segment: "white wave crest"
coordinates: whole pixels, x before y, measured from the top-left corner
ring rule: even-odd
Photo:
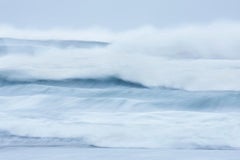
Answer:
[[[240,81],[238,80],[240,76],[240,49],[239,45],[240,39],[240,23],[214,23],[210,25],[200,26],[183,27],[172,29],[159,29],[150,27],[124,32],[115,33],[111,32],[105,32],[105,36],[101,40],[106,40],[106,36],[111,44],[105,48],[59,49],[49,48],[48,50],[40,51],[34,55],[12,54],[8,54],[0,57],[0,72],[1,76],[13,79],[52,79],[56,80],[74,78],[94,78],[114,76],[122,79],[139,83],[151,87],[157,87],[161,86],[189,90],[240,90]],[[35,38],[47,38],[47,34],[41,37],[36,34],[24,32],[27,35],[31,35]],[[81,39],[84,32],[79,33],[72,37]],[[48,37],[59,38],[52,33]],[[98,36],[96,32],[92,32],[90,38],[94,34]],[[62,39],[69,38],[64,36],[63,32]],[[18,33],[16,37],[22,37]]]

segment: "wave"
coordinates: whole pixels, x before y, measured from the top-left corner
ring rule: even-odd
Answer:
[[[124,87],[143,88],[148,88],[143,85],[135,82],[134,82],[123,80],[119,78],[115,77],[110,77],[95,79],[90,78],[88,79],[73,79],[53,80],[40,80],[42,79],[34,80],[35,79],[21,80],[22,79],[14,80],[8,79],[5,77],[0,77],[0,86],[19,85],[25,85],[34,84],[52,86],[72,87],[91,88],[97,88],[116,87]]]
[[[112,33],[108,42],[94,41],[64,40],[65,37],[59,38],[55,40],[48,40],[46,35],[45,39],[17,39],[18,36],[10,38],[2,38],[0,42],[8,47],[13,44],[12,51],[28,53],[34,51],[34,54],[10,54],[11,46],[9,52],[2,49],[2,55],[0,58],[0,68],[1,76],[16,80],[21,79],[26,80],[30,79],[49,80],[80,79],[96,79],[108,77],[117,77],[125,81],[137,83],[147,87],[162,87],[189,90],[240,90],[240,84],[238,80],[240,76],[240,56],[239,58],[240,23],[215,23],[208,25],[183,27],[168,29],[159,29],[152,27],[147,27],[130,31],[116,33]]]
[[[35,137],[25,136],[13,135],[3,131],[1,132],[0,133],[0,142],[1,140],[0,148],[5,147],[71,147],[92,148],[144,148],[148,149],[155,148],[167,149],[171,147],[171,149],[174,149],[170,146],[166,146],[150,147],[146,145],[147,146],[135,146],[131,147],[127,146],[113,147],[110,145],[101,145],[99,146],[95,144],[90,144],[90,142],[86,142],[83,138],[69,138],[49,137]],[[238,147],[227,145],[213,145],[205,144],[207,145],[195,143],[197,144],[189,144],[189,146],[178,146],[173,148],[176,149],[191,149],[210,150],[239,150],[240,148]]]
[[[124,81],[136,83],[149,88],[163,87],[168,88],[172,88],[186,90],[200,90],[207,91],[213,90],[217,91],[226,90],[240,91],[240,83],[238,79],[240,76],[240,60],[220,60],[216,59],[212,60],[208,59],[204,60],[181,60],[165,59],[161,57],[139,54],[128,54],[130,53],[119,54],[115,52],[108,52],[108,48],[90,49],[64,50],[53,50],[34,55],[6,55],[0,58],[0,76],[6,79],[14,81],[42,80],[59,81],[63,81],[67,79],[103,79],[107,77],[116,77]]]
[[[68,146],[91,147],[154,148],[199,149],[240,149],[239,127],[240,95],[240,50],[239,46],[240,36],[240,23],[216,23],[212,25],[183,27],[172,29],[159,29],[150,27],[117,33],[112,33],[107,36],[93,32],[88,32],[91,38],[94,34],[106,37],[89,40],[83,32],[72,32],[72,35],[56,31],[52,33],[39,32],[37,36],[27,35],[32,33],[25,31],[0,31],[0,37],[12,37],[0,39],[0,147],[13,146]]]
[[[41,118],[35,115],[33,119],[31,114],[28,114],[34,112],[28,110],[18,116],[8,115],[8,116],[1,114],[0,119],[2,123],[0,123],[1,134],[0,139],[1,143],[0,146],[35,146],[48,146],[61,145],[69,146],[92,147],[131,148],[154,148],[197,149],[239,149],[240,145],[239,132],[239,114],[234,113],[230,114],[209,113],[179,112],[159,112],[129,113],[114,113],[80,112],[76,111],[72,112],[65,112],[63,117],[60,110],[53,114],[55,112],[49,110],[48,113],[53,113],[49,114],[41,115]]]
[[[42,137],[38,137],[22,136],[10,134],[9,132],[4,131],[0,131],[0,143],[1,141],[0,147],[47,147],[66,146],[85,147],[95,147],[91,145],[86,143],[83,139],[79,138],[66,138]]]
[[[72,48],[84,48],[103,47],[108,45],[110,44],[106,42],[90,41],[70,40],[42,40],[26,39],[6,38],[0,38],[0,55],[11,54],[15,53],[16,54],[33,54],[42,51],[57,48],[61,49]]]
[[[39,114],[52,109],[56,110],[73,109],[80,110],[84,112],[126,112],[144,112],[167,111],[171,110],[176,111],[214,112],[240,112],[240,93],[231,91],[212,92],[192,91],[175,90],[163,88],[157,88],[153,89],[149,88],[119,86],[105,87],[101,86],[95,87],[89,87],[76,85],[64,86],[55,84],[51,85],[35,84],[19,84],[17,85],[6,85],[1,87],[0,99],[0,103],[4,106],[3,110],[18,108],[26,109],[30,108],[34,109],[35,108],[39,110]]]

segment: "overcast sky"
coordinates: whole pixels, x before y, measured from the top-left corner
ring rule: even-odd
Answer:
[[[161,26],[173,26],[185,24],[208,23],[214,21],[228,20],[235,21],[240,21],[240,0],[0,0],[0,24],[5,24],[23,28],[52,28],[56,27],[69,28],[77,28],[100,27],[115,30],[122,30],[129,29],[145,25]]]

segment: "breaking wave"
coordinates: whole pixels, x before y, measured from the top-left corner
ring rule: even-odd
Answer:
[[[130,31],[116,33],[107,31],[45,31],[22,31],[14,29],[0,28],[0,57],[0,147],[15,146],[67,146],[90,147],[161,148],[194,149],[240,149],[240,134],[240,83],[239,79],[240,75],[240,23],[214,23],[206,26],[192,26],[167,29],[159,29],[152,27],[146,27]]]
[[[232,23],[228,24],[220,23],[216,23],[206,26],[185,27],[174,29],[167,29],[145,28],[116,34],[110,38],[108,42],[92,41],[67,40],[55,39],[56,40],[33,39],[2,38],[0,41],[1,50],[0,63],[0,75],[8,79],[19,80],[27,80],[31,79],[40,80],[88,79],[103,79],[107,77],[116,77],[125,81],[137,83],[147,87],[160,87],[173,88],[187,90],[231,90],[240,91],[240,84],[238,78],[240,75],[240,59],[239,55],[240,27],[239,23]]]
[[[239,120],[239,114],[230,114],[226,115],[217,113],[212,113],[176,112],[134,113],[113,113],[81,112],[77,111],[69,112],[69,110],[65,110],[65,114],[59,111],[55,115],[53,111],[49,110],[49,115],[36,115],[32,112],[27,111],[33,115],[27,115],[25,110],[25,115],[11,116],[1,115],[1,121],[0,126],[2,131],[0,137],[1,147],[8,146],[67,146],[90,147],[137,148],[164,148],[187,149],[239,149],[239,127],[237,127]]]

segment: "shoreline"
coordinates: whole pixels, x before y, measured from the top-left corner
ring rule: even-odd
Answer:
[[[131,149],[127,148],[122,149],[118,148],[90,148],[68,147],[6,147],[4,148],[0,148],[0,159],[9,160],[43,160],[67,160],[71,159],[78,160],[135,160],[133,159],[140,160],[147,160],[145,159],[158,160],[160,159],[165,160],[176,160],[176,156],[178,160],[239,160],[240,154],[240,150],[185,150],[179,149],[181,150],[171,149]]]

